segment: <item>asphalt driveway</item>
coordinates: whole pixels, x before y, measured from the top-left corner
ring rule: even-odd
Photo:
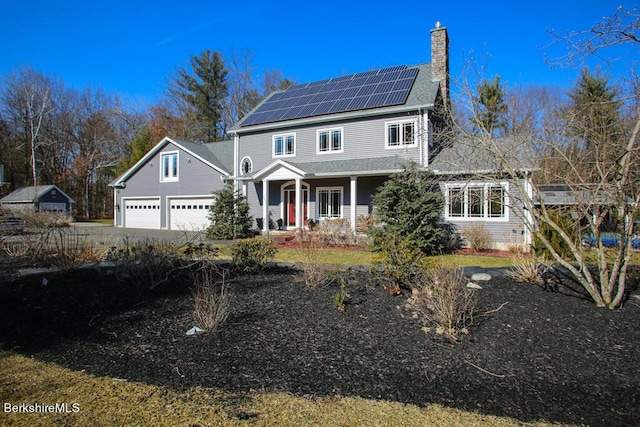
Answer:
[[[213,242],[205,237],[204,232],[189,231],[169,230],[136,229],[134,228],[118,228],[108,225],[84,222],[76,222],[71,224],[71,227],[75,227],[79,233],[103,242],[111,244],[119,244],[125,239],[132,241],[138,241],[146,239],[166,240],[178,243],[185,243],[189,241],[196,243],[205,242]]]

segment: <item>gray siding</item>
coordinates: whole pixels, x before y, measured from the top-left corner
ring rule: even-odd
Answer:
[[[126,189],[116,189],[115,201],[121,207],[125,205],[121,202],[123,197],[160,197],[161,227],[166,227],[167,214],[166,205],[166,196],[172,196],[209,195],[214,191],[221,189],[224,184],[220,177],[221,173],[197,158],[187,153],[174,144],[168,143],[165,147],[138,169],[126,182]],[[160,159],[162,154],[170,151],[178,151],[178,182],[161,182],[160,178],[161,168],[161,163]],[[121,212],[115,212],[116,226],[121,226]]]
[[[252,159],[254,172],[258,171],[277,160],[278,158],[295,163],[322,161],[346,160],[363,158],[392,156],[396,155],[417,161],[420,161],[420,146],[414,147],[385,149],[385,122],[415,118],[417,115],[398,115],[362,119],[345,122],[329,122],[318,125],[299,127],[242,135],[240,137],[238,163],[247,155]],[[317,130],[343,127],[343,153],[317,153]],[[296,133],[296,139],[295,156],[279,157],[273,157],[273,135]]]

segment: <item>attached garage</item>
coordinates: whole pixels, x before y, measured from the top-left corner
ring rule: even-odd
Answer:
[[[210,197],[178,197],[172,198],[168,198],[169,222],[169,229],[174,230],[203,230],[209,226],[210,220],[208,219],[209,209],[214,199]]]
[[[125,227],[132,228],[157,229],[161,229],[161,221],[160,198],[132,198],[130,199],[124,199],[124,205],[123,222]]]

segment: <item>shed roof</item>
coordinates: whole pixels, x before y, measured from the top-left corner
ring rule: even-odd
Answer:
[[[0,199],[0,203],[34,203],[42,196],[52,189],[56,189],[68,199],[70,203],[75,203],[75,201],[60,189],[57,185],[52,184],[50,185],[44,185],[20,187],[4,197]]]

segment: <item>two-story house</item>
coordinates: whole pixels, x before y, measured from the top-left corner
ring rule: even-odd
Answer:
[[[437,107],[448,103],[448,42],[446,28],[432,29],[432,64],[385,68],[293,86],[284,91],[272,94],[241,120],[230,130],[234,140],[234,166],[233,175],[247,196],[254,217],[281,218],[288,229],[303,226],[307,218],[321,220],[347,217],[355,230],[358,215],[372,213],[372,194],[393,173],[401,170],[409,160],[428,167],[433,128],[441,119],[435,115]]]
[[[308,217],[318,221],[347,218],[355,231],[358,216],[372,213],[372,197],[381,184],[411,160],[426,169],[434,160],[442,179],[442,188],[447,201],[443,220],[463,226],[470,221],[485,221],[497,242],[506,240],[524,228],[509,211],[508,182],[469,182],[460,169],[447,166],[448,162],[434,159],[435,152],[444,159],[455,158],[459,148],[449,146],[438,151],[433,132],[443,121],[440,115],[449,106],[449,42],[446,28],[437,25],[431,32],[431,63],[385,68],[298,85],[270,95],[230,129],[232,141],[199,145],[165,138],[134,166],[113,182],[116,226],[172,229],[202,227],[207,224],[206,213],[212,201],[211,193],[222,186],[224,180],[232,180],[247,198],[253,218],[262,218],[265,232],[271,223],[281,219],[286,230],[305,226]]]

